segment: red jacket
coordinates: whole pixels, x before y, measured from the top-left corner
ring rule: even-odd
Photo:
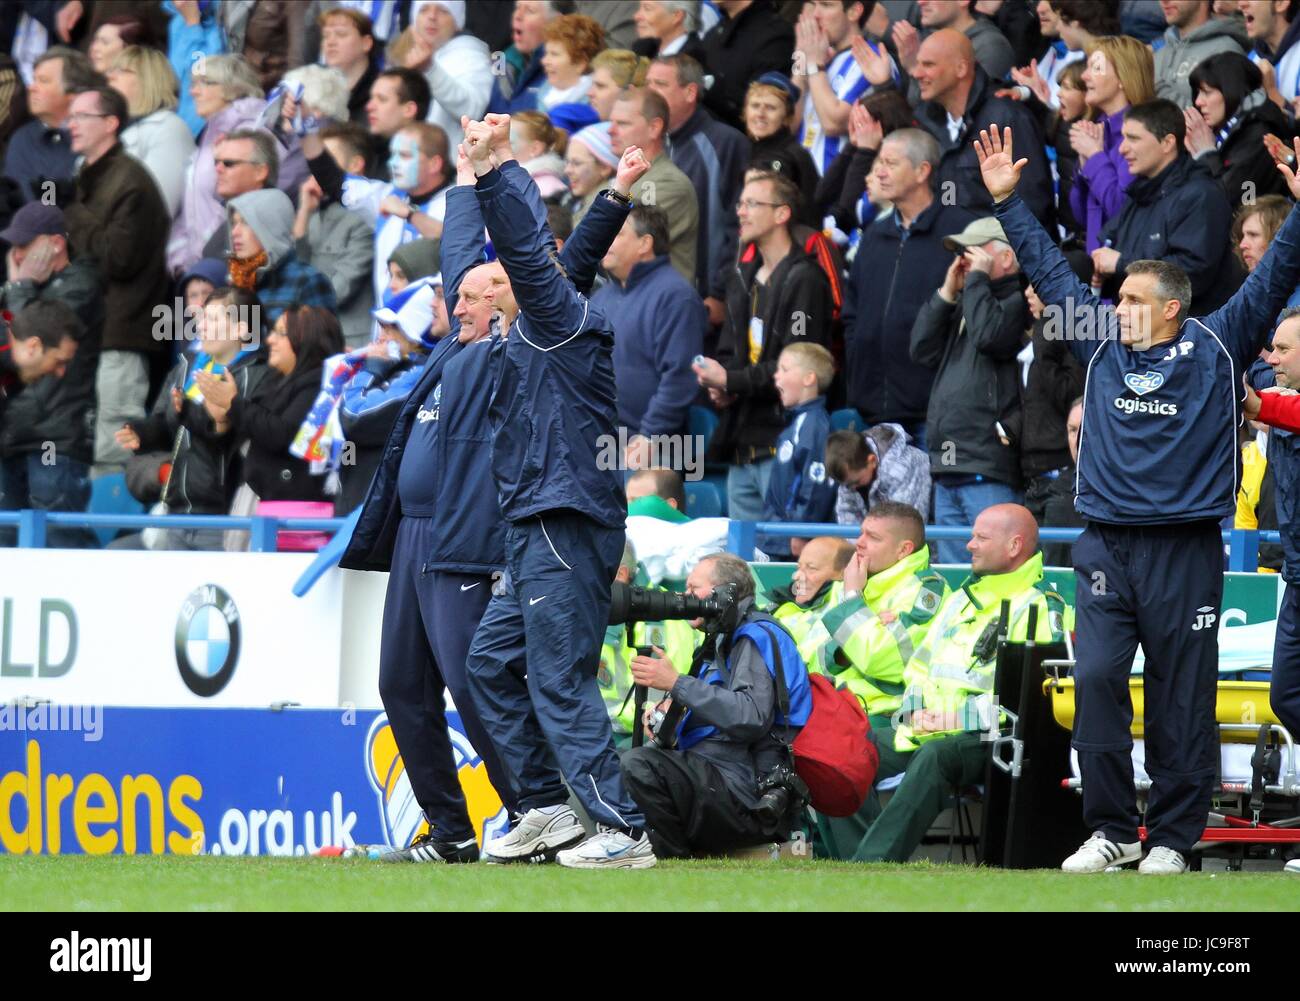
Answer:
[[[1286,395],[1275,392],[1264,392],[1260,394],[1261,406],[1257,421],[1294,433],[1300,433],[1300,395]]]

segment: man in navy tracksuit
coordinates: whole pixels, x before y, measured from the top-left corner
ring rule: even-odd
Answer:
[[[1192,288],[1185,271],[1164,262],[1133,262],[1113,314],[1103,310],[1014,191],[1018,177],[1007,133],[981,136],[981,167],[999,219],[1033,288],[1059,318],[1058,330],[1087,372],[1079,450],[1076,506],[1088,525],[1074,547],[1078,635],[1074,737],[1082,775],[1084,817],[1094,836],[1062,865],[1067,872],[1094,872],[1141,858],[1132,762],[1130,671],[1138,642],[1145,649],[1145,768],[1152,780],[1146,815],[1149,851],[1139,871],[1152,874],[1183,872],[1188,853],[1204,832],[1220,752],[1215,711],[1218,658],[1217,624],[1222,594],[1221,519],[1234,511],[1243,374],[1268,339],[1275,318],[1300,279],[1300,216],[1293,210],[1258,266],[1226,304],[1204,318],[1186,318]],[[1300,187],[1288,170],[1293,193]]]
[[[518,784],[523,816],[509,834],[485,844],[485,855],[502,862],[554,857],[570,866],[640,868],[655,864],[642,815],[624,788],[607,715],[595,675],[610,604],[610,589],[623,551],[625,507],[619,472],[602,468],[597,456],[615,438],[616,416],[611,322],[577,289],[557,262],[552,235],[530,209],[528,199],[491,161],[510,162],[509,116],[490,116],[487,123],[468,123],[465,146],[478,176],[477,194],[486,226],[521,312],[503,340],[492,348],[498,367],[489,411],[493,434],[492,465],[506,530],[507,575],[484,614],[470,651],[469,677],[486,726]],[[568,803],[565,779],[601,831],[581,844],[585,833]],[[643,173],[644,158],[633,148],[623,156]]]
[[[442,250],[451,331],[434,352],[395,423],[341,567],[389,571],[381,652],[380,691],[415,794],[431,827],[411,845],[384,856],[391,861],[474,861],[479,855],[456,770],[443,709],[443,689],[450,690],[466,732],[509,812],[517,812],[519,804],[509,770],[503,767],[468,688],[464,671],[469,644],[505,562],[503,524],[491,472],[488,409],[493,370],[489,316],[493,305],[508,309],[493,293],[489,266],[483,265],[484,227],[467,161],[461,161],[460,185],[449,192]],[[589,288],[597,266],[626,214],[611,202],[596,204],[566,246],[562,259]],[[511,181],[517,185],[528,175],[515,163]],[[544,207],[538,197],[532,211],[544,219]]]

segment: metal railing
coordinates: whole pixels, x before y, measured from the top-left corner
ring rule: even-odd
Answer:
[[[854,539],[860,534],[857,526],[779,522],[747,522],[734,520],[730,522],[727,551],[747,559],[753,554],[758,534],[786,537],[810,538],[822,535]],[[1237,572],[1255,572],[1258,568],[1258,550],[1260,543],[1281,544],[1280,532],[1234,529],[1222,533],[1223,542],[1229,547],[1227,570]],[[972,529],[968,526],[938,526],[926,525],[926,541],[948,540],[964,542],[970,539]],[[1041,528],[1039,534],[1040,542],[1072,542],[1082,534],[1082,528]]]
[[[320,531],[334,534],[346,524],[346,518],[278,518],[263,516],[113,514],[107,513],[53,512],[26,509],[19,511],[0,511],[0,526],[17,526],[19,548],[45,548],[49,526],[141,530],[148,528],[243,530],[250,531],[250,552],[275,552],[278,531]],[[856,538],[860,530],[855,526],[833,524],[731,521],[729,529],[727,550],[746,559],[753,554],[758,534],[806,538],[825,536]],[[1253,572],[1258,569],[1258,548],[1261,543],[1280,544],[1280,532],[1236,529],[1221,533],[1228,550],[1228,571]],[[970,526],[925,526],[928,541],[950,540],[965,542],[971,537]],[[1078,528],[1042,528],[1039,534],[1041,542],[1073,542],[1083,531]]]

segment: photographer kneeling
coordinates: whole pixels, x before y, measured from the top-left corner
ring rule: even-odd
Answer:
[[[654,743],[627,751],[622,757],[623,776],[632,797],[645,813],[656,857],[714,855],[787,837],[802,817],[806,792],[794,774],[788,747],[809,717],[811,699],[807,671],[791,636],[774,619],[754,607],[755,586],[748,564],[733,555],[719,554],[704,557],[687,577],[686,590],[697,599],[715,599],[722,607],[720,614],[691,622],[707,636],[689,675],[681,676],[657,648],[654,657],[636,657],[631,666],[635,683],[669,692],[669,698],[647,713],[647,722],[663,713],[656,732],[646,728]],[[775,678],[779,664],[785,682],[781,693]],[[779,707],[783,700],[789,705],[789,724]]]

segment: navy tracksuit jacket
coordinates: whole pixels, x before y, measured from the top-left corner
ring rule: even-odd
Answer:
[[[483,262],[483,221],[473,189],[463,187],[450,190],[442,251],[449,314],[453,314],[451,331],[434,350],[424,372],[395,422],[357,527],[341,565],[356,569],[384,569],[390,572],[381,649],[380,691],[416,796],[441,840],[463,841],[473,834],[457,778],[443,710],[443,688],[450,689],[465,728],[507,810],[517,811],[518,802],[509,770],[502,766],[465,679],[465,667],[470,643],[505,561],[502,519],[490,467],[490,436],[487,413],[494,372],[490,339],[460,346],[454,311],[460,282],[469,269]],[[433,517],[402,517],[397,473],[418,415],[439,385],[443,390],[437,410],[438,432],[432,443],[433,455],[419,457],[435,478]],[[612,206],[599,208],[566,246],[568,265],[590,285],[596,267],[626,214]],[[533,210],[544,212],[539,199]]]
[[[531,181],[517,188],[502,171],[493,170],[478,180],[477,194],[487,228],[521,311],[503,342],[493,344],[496,378],[489,411],[493,435],[492,466],[506,528],[507,575],[484,614],[469,654],[470,683],[488,730],[519,785],[521,811],[566,803],[565,779],[595,822],[635,833],[645,820],[624,789],[607,715],[594,674],[607,621],[611,586],[623,548],[625,508],[620,475],[598,459],[616,433],[612,324],[555,265],[550,234],[529,204],[535,190]]]
[[[1145,648],[1146,769],[1153,781],[1147,810],[1148,844],[1188,852],[1203,832],[1220,751],[1214,713],[1218,662],[1217,622],[1222,596],[1222,552],[1218,522],[1233,512],[1238,485],[1237,430],[1241,422],[1242,376],[1268,339],[1277,314],[1300,279],[1300,216],[1293,210],[1255,271],[1224,305],[1205,317],[1185,319],[1175,341],[1145,350],[1133,350],[1118,341],[1114,312],[1101,308],[1017,195],[995,207],[1027,277],[1046,305],[1060,309],[1060,333],[1086,370],[1084,417],[1080,435],[1076,507],[1090,524],[1075,545],[1078,645],[1074,742],[1083,773],[1085,823],[1117,842],[1136,842],[1138,821],[1131,763],[1129,674],[1138,642]]]

